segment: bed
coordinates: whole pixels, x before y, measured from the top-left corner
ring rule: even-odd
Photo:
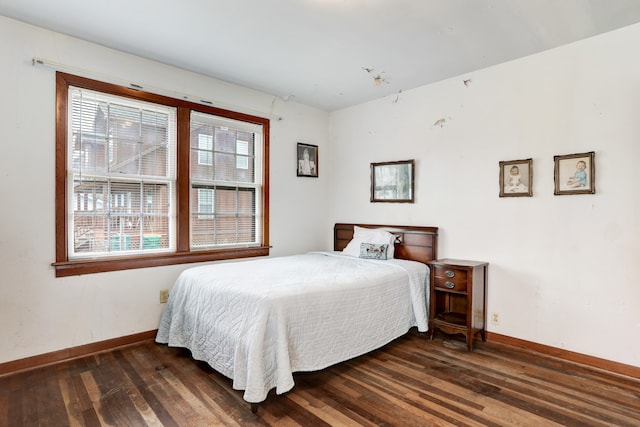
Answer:
[[[156,342],[189,349],[193,358],[207,363],[215,370],[232,379],[234,389],[244,390],[243,399],[252,404],[252,412],[273,388],[280,395],[294,387],[293,373],[319,370],[377,349],[414,328],[425,333],[428,327],[428,261],[436,258],[438,228],[434,227],[340,224],[334,226],[334,251],[319,251],[296,255],[207,265],[186,269],[177,279],[160,321]],[[366,242],[377,239],[390,239],[388,246],[381,241]],[[384,259],[379,250],[385,250],[389,259]]]

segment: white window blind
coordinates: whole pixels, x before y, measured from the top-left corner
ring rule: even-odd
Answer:
[[[74,87],[69,87],[68,163],[69,185],[68,227],[70,244],[69,258],[92,258],[127,254],[175,251],[175,235],[176,135],[176,109],[164,106]]]
[[[262,126],[192,111],[190,128],[191,134],[191,170],[190,174],[191,192],[191,250],[210,249],[221,247],[237,247],[256,246],[260,244],[261,204],[262,184],[261,179],[260,148],[262,144]],[[210,159],[210,165],[201,160]],[[202,142],[211,140],[211,144]]]

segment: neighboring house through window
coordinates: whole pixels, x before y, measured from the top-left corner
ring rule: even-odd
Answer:
[[[179,263],[268,255],[268,119],[232,112],[61,73],[57,74],[57,104],[56,215],[57,242],[55,267],[57,276]]]

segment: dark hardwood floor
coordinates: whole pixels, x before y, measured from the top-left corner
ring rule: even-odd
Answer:
[[[546,426],[555,425],[578,426],[640,426],[640,381],[499,344],[477,342],[473,352],[468,352],[462,340],[440,334],[431,342],[423,335],[412,332],[379,350],[319,372],[295,374],[295,389],[282,396],[270,395],[254,415],[240,393],[231,389],[231,381],[192,359],[186,351],[148,342],[33,370],[0,377],[0,426],[231,426],[359,426]]]

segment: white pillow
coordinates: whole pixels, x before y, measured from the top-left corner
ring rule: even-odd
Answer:
[[[394,258],[394,254],[396,237],[395,235],[386,231],[378,229],[373,229],[356,226],[354,226],[354,236],[361,237],[368,239],[372,239],[373,241],[365,243],[385,244],[385,243],[389,244],[387,255],[389,259]]]
[[[394,258],[394,248],[396,236],[383,230],[366,228],[357,226],[354,226],[354,237],[343,250],[343,254],[356,257],[359,257],[360,253],[360,247],[361,243],[378,244],[388,244],[387,259],[391,259]]]

